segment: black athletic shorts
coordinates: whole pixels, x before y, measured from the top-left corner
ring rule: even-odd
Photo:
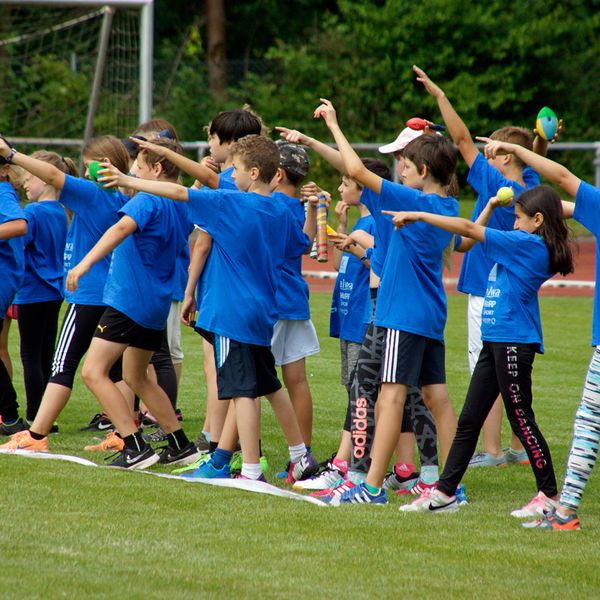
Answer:
[[[126,315],[111,307],[106,307],[104,312],[98,323],[94,336],[104,340],[127,345],[135,348],[155,352],[160,350],[164,334],[164,330],[158,330],[146,328],[138,324]]]
[[[254,398],[263,396],[273,393],[282,387],[277,375],[274,358],[270,347],[248,344],[207,332],[202,332],[203,337],[212,343],[214,350],[215,362],[217,370],[218,399],[226,400],[242,397]]]
[[[385,335],[383,345],[383,358],[381,370],[381,383],[399,383],[409,386],[419,387],[427,385],[442,384],[446,382],[445,365],[445,347],[443,341],[437,340],[419,335],[392,329],[385,329]]]

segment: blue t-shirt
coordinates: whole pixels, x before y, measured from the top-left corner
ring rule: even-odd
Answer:
[[[375,244],[373,251],[370,258],[371,269],[375,275],[381,278],[390,239],[394,230],[394,225],[388,217],[380,213],[380,196],[370,189],[365,187],[361,194],[360,202],[367,207],[374,220],[375,226],[374,230]]]
[[[185,238],[185,240],[181,247],[177,260],[176,267],[175,287],[172,300],[180,302],[183,300],[187,284],[190,261],[190,255],[189,236],[194,228],[192,222],[188,221],[182,233]]]
[[[68,220],[64,208],[56,201],[42,201],[26,205],[24,211],[28,220],[28,232],[24,239],[25,249],[25,272],[22,284],[14,300],[14,304],[27,304],[57,300],[61,300],[63,296],[63,258],[68,226]]]
[[[120,216],[127,215],[136,222],[138,229],[126,238],[114,250],[109,273],[104,291],[103,302],[121,312],[143,327],[155,330],[162,330],[166,325],[176,281],[177,261],[183,243],[187,240],[186,233],[188,229],[188,210],[186,204],[146,193],[137,193],[119,212]]]
[[[67,235],[64,254],[64,268],[65,278],[69,270],[78,264],[108,229],[119,220],[118,212],[131,198],[119,192],[107,192],[91,181],[66,175],[64,185],[59,198],[60,203],[74,213]],[[78,289],[74,292],[65,291],[65,298],[69,303],[84,305],[104,305],[102,298],[110,263],[110,254],[93,266],[87,274],[80,280]]]
[[[365,319],[365,314],[370,313],[371,305],[369,290],[369,269],[365,263],[350,253],[345,252],[342,257],[333,293],[330,316],[330,336],[351,342],[362,343],[368,323]],[[374,236],[375,226],[375,219],[370,215],[365,215],[358,220],[352,231],[362,230]]]
[[[191,219],[213,238],[213,245],[203,272],[197,327],[248,344],[270,346],[274,324],[278,317],[276,294],[285,260],[303,252],[311,242],[300,228],[291,212],[284,204],[259,194],[225,190],[188,190]]]
[[[549,271],[549,254],[547,246],[540,236],[523,231],[515,230],[507,232],[486,228],[484,241],[482,247],[486,257],[495,263],[490,271],[482,313],[481,336],[483,341],[528,344],[535,344],[539,353],[544,353],[538,298],[538,291],[543,283],[555,274]]]
[[[234,169],[233,167],[229,167],[221,172],[219,175],[219,182],[218,189],[234,190],[238,189],[236,184],[232,176]]]
[[[468,175],[468,181],[478,194],[472,215],[472,221],[476,220],[485,208],[490,198],[496,194],[500,187],[510,187],[514,189],[516,198],[526,189],[515,181],[505,178],[500,171],[488,163],[483,154],[479,153],[471,166]],[[469,252],[465,253],[457,287],[460,292],[483,297],[485,293],[488,275],[494,263],[486,257],[480,244],[476,244]],[[515,217],[513,206],[497,207],[493,212],[487,225],[488,228],[509,231],[513,229]],[[523,170],[523,179],[528,189],[540,183],[539,175],[529,167]]]
[[[596,284],[594,290],[594,301],[592,327],[592,345],[596,346],[600,345],[600,189],[582,181],[579,186],[575,199],[575,208],[573,217],[590,231],[596,237],[596,269],[595,276]]]
[[[442,260],[444,251],[452,241],[452,234],[423,222],[419,221],[396,230],[392,234],[378,292],[375,319],[376,325],[443,341],[447,312],[446,296],[442,280]],[[458,216],[458,203],[455,198],[428,194],[394,182],[383,181],[381,193],[381,209],[399,211],[422,211],[449,216]]]
[[[280,284],[277,289],[278,320],[306,320],[310,319],[309,296],[309,290],[308,285],[302,276],[302,257],[307,248],[304,248],[302,252],[285,260],[282,271]],[[303,204],[297,199],[275,191],[272,195],[275,201],[283,203],[291,212],[298,228],[302,230],[305,222],[305,212]]]
[[[24,273],[24,236],[18,236],[4,240],[0,240],[0,276],[2,280],[0,287],[0,319],[4,318],[6,311],[12,302],[15,294],[21,285]],[[8,182],[0,182],[0,224],[21,219],[27,220],[27,216],[20,206],[17,195],[13,187]]]

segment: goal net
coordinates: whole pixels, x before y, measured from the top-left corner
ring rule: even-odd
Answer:
[[[119,136],[128,135],[138,124],[140,9],[127,9],[97,6],[58,7],[2,2],[0,6],[0,130],[13,137],[58,138],[83,138],[91,103],[94,130],[96,134],[110,133]],[[102,38],[106,43],[106,53],[100,53],[104,60],[98,61]],[[97,90],[97,102],[90,103],[93,90]],[[95,74],[100,86],[94,87]]]

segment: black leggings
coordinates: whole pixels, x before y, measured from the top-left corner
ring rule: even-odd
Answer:
[[[484,422],[500,391],[510,425],[527,452],[536,481],[538,490],[553,498],[558,492],[549,448],[535,421],[535,417],[532,407],[532,387],[531,376],[535,354],[535,346],[530,344],[515,344],[492,342],[483,342],[483,347],[473,373],[463,408],[460,415],[456,434],[438,486],[444,494],[453,495],[467,468],[477,444],[478,437]]]
[[[35,419],[47,383],[50,376],[60,308],[63,299],[51,301],[18,305],[18,324],[20,336],[20,352],[23,369],[24,380],[27,402],[26,419],[31,422]]]
[[[178,384],[175,369],[172,360],[168,342],[167,329],[164,330],[160,349],[153,354],[150,363],[154,366],[158,384],[167,395],[174,409],[177,407]]]
[[[4,422],[12,422],[18,418],[18,410],[17,395],[10,376],[4,362],[0,359],[0,416]],[[0,332],[2,331],[3,325],[3,317],[0,321]]]

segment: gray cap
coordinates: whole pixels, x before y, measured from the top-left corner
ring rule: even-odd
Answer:
[[[307,175],[309,168],[309,160],[307,152],[302,146],[282,140],[278,140],[276,143],[280,154],[280,166],[287,171],[302,177]]]

